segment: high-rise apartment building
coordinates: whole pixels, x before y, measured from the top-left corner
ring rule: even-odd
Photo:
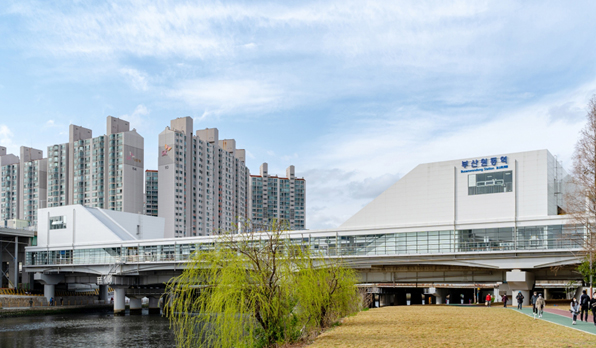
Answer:
[[[304,178],[295,178],[295,167],[292,165],[286,169],[286,177],[272,176],[268,174],[268,163],[263,163],[260,168],[260,175],[251,175],[250,180],[250,215],[252,227],[256,230],[263,229],[267,229],[275,220],[281,223],[288,223],[290,230],[301,230],[305,229],[305,194],[306,184]]]
[[[17,219],[20,205],[19,200],[20,196],[19,191],[20,186],[19,163],[19,157],[12,154],[7,154],[5,147],[0,147],[0,199],[0,220]]]
[[[219,140],[217,128],[198,130],[193,136],[193,120],[189,117],[173,119],[170,126],[159,135],[158,174],[158,216],[166,219],[165,232],[166,237],[181,237],[203,235],[209,235],[234,228],[234,224],[246,218],[248,211],[248,183],[249,171],[245,164],[245,150],[236,149],[235,139]]]
[[[145,170],[145,214],[151,216],[158,216],[158,170]]]
[[[143,190],[144,140],[135,130],[130,130],[129,122],[108,115],[107,120],[107,134],[93,138],[91,129],[70,124],[69,131],[69,143],[53,145],[48,147],[48,207],[76,204],[113,210],[135,213],[143,213]]]
[[[47,158],[43,158],[43,151],[27,147],[21,147],[20,152],[20,187],[22,191],[20,196],[19,219],[28,221],[32,225],[37,225],[37,211],[42,208],[46,208],[47,202]]]
[[[18,219],[22,220],[26,220],[33,225],[37,223],[37,209],[46,207],[47,159],[43,159],[43,151],[27,147],[20,147],[20,157],[6,153],[6,148],[0,146],[0,220]]]

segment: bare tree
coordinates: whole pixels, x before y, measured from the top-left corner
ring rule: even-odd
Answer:
[[[589,278],[590,290],[590,296],[592,296],[593,272],[593,258],[596,253],[596,169],[596,95],[594,95],[588,104],[589,108],[587,115],[587,123],[581,131],[580,136],[576,144],[573,159],[572,181],[570,186],[566,195],[566,208],[573,222],[585,229],[585,233],[581,241],[582,251],[588,262],[590,267],[580,267],[581,273]]]

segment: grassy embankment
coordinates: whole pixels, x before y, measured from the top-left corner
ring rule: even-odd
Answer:
[[[500,308],[478,308],[446,306],[401,306],[379,308],[361,312],[354,316],[346,318],[341,325],[321,334],[309,348],[346,347],[498,347],[596,347],[596,336],[564,327],[540,320],[535,320],[525,315]]]

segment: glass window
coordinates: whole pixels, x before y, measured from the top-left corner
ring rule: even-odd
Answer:
[[[67,228],[66,227],[66,220],[65,216],[57,216],[53,217],[50,217],[50,230],[63,229]]]
[[[503,171],[501,172],[492,172],[477,174],[470,174],[468,177],[468,195],[474,195],[508,192],[512,192],[512,171]]]

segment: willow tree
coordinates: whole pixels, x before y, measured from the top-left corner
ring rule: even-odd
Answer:
[[[590,296],[592,295],[593,277],[593,261],[596,249],[596,145],[596,95],[590,101],[588,105],[587,122],[580,133],[580,137],[576,144],[573,158],[572,183],[566,195],[566,209],[570,216],[573,222],[585,229],[584,237],[577,241],[580,246],[585,257],[585,262],[579,267],[579,271],[589,280],[590,288]]]
[[[169,299],[166,309],[174,330],[178,346],[183,347],[268,347],[299,340],[322,326],[327,325],[357,309],[354,304],[359,304],[355,273],[336,260],[330,260],[312,254],[308,244],[301,240],[287,239],[283,224],[275,223],[265,232],[231,233],[223,234],[206,250],[197,250],[181,275],[171,280],[166,289]]]

